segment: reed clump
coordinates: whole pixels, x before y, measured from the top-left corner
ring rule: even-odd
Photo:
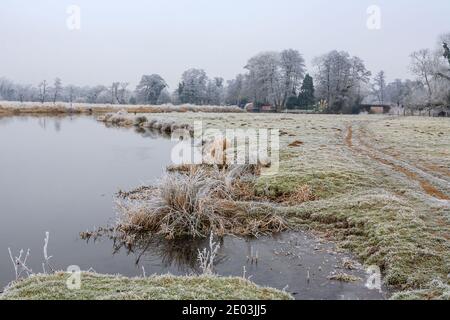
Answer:
[[[116,113],[108,113],[97,118],[98,121],[108,124],[116,126],[129,127],[134,126],[147,129],[152,130],[158,131],[163,134],[170,135],[178,130],[183,130],[187,131],[191,135],[193,134],[194,130],[192,125],[183,123],[177,123],[171,120],[160,118],[153,118],[149,119],[148,116],[142,115],[136,115],[130,114],[125,108]]]
[[[117,207],[119,211],[119,219],[116,226],[116,231],[127,233],[149,233],[171,239],[187,236],[203,238],[208,236],[212,232],[219,236],[227,235],[256,236],[263,234],[269,234],[287,229],[287,225],[284,219],[269,210],[258,209],[255,203],[243,201],[243,191],[244,185],[251,186],[251,182],[257,169],[252,165],[237,165],[220,168],[212,166],[197,166],[183,167],[181,171],[168,171],[154,187],[144,187],[128,193],[119,193],[117,199]]]

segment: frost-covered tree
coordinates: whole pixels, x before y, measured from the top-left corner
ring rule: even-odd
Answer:
[[[379,71],[381,72],[377,73],[373,80],[372,87],[372,92],[377,98],[379,103],[383,105],[385,103],[386,99],[385,100],[386,94],[386,81],[385,72],[383,71]]]
[[[62,82],[60,78],[56,78],[54,81],[53,94],[53,103],[56,104],[56,102],[60,95],[63,89],[62,84]]]
[[[105,86],[100,85],[92,87],[86,89],[86,99],[88,103],[98,103],[100,102],[99,99],[102,93],[103,93],[108,90],[107,89]]]
[[[247,87],[253,101],[260,104],[270,104],[274,106],[279,110],[285,108],[289,97],[298,95],[299,88],[304,76],[305,70],[304,59],[298,51],[291,49],[280,52],[264,52],[250,58],[245,68],[248,70],[247,83]]]
[[[425,108],[430,108],[429,99],[429,95],[427,87],[420,80],[415,82],[411,82],[412,87],[410,88],[409,93],[405,96],[404,101],[404,105],[405,109],[412,112],[419,111]]]
[[[224,95],[224,79],[219,77],[216,77],[216,78],[208,80],[207,91],[206,95],[207,99],[207,103],[213,105],[220,105],[223,103]]]
[[[179,85],[178,90],[178,96],[181,103],[188,103],[200,105],[205,104],[207,100],[207,91],[208,79],[207,75],[205,71],[201,69],[193,69],[186,70],[182,75],[182,79]]]
[[[424,86],[426,88],[427,98],[423,105],[423,107],[430,109],[437,105],[447,104],[450,99],[450,82],[448,81],[450,77],[447,78],[446,72],[448,69],[445,64],[446,62],[443,58],[442,50],[432,51],[428,49],[422,49],[411,54],[411,71]]]
[[[16,95],[13,99],[21,102],[28,101],[33,101],[33,98],[35,89],[30,85],[15,85],[16,90],[15,88]]]
[[[171,103],[172,101],[171,96],[168,90],[167,89],[163,89],[160,94],[158,98],[157,103],[158,105]]]
[[[245,67],[248,71],[248,88],[252,95],[253,101],[257,104],[271,104],[277,107],[281,106],[283,95],[281,77],[279,70],[280,60],[280,55],[276,52],[264,52],[255,56],[250,59]]]
[[[385,92],[385,96],[387,100],[395,104],[400,107],[405,104],[405,99],[411,92],[413,88],[419,85],[410,80],[403,81],[400,79],[395,79],[394,81],[386,85]]]
[[[338,112],[350,113],[355,106],[359,105],[362,99],[362,93],[363,85],[368,83],[371,75],[370,71],[367,70],[363,61],[357,57],[352,57],[346,52],[332,51],[324,55],[314,59],[314,65],[316,69],[316,83],[317,97],[321,100],[326,101],[328,112],[340,113]]]
[[[77,97],[77,89],[75,86],[71,85],[70,85],[65,88],[65,94],[67,97],[68,101],[72,107],[72,103],[75,102],[75,101]]]
[[[229,80],[227,83],[225,98],[225,103],[231,105],[237,105],[243,107],[248,101],[246,90],[246,76],[242,74],[238,74],[235,79]]]
[[[39,98],[41,103],[45,103],[47,97],[48,91],[48,87],[47,82],[48,81],[44,80],[39,84]]]
[[[8,101],[14,100],[15,96],[16,96],[16,86],[14,83],[9,80],[4,78],[0,78],[0,98],[3,100],[10,100]]]
[[[119,104],[126,104],[128,99],[128,92],[129,92],[127,88],[130,84],[127,82],[114,82],[111,89],[112,91],[112,103],[116,102]]]
[[[157,104],[160,96],[163,90],[167,88],[168,86],[164,79],[160,75],[156,74],[150,75],[143,75],[140,82],[136,88],[136,98],[139,103],[150,104]]]
[[[413,52],[410,56],[411,60],[411,64],[410,66],[412,73],[416,75],[421,82],[426,86],[428,95],[428,100],[431,101],[433,95],[432,78],[435,71],[435,66],[433,56],[429,49],[423,49],[418,51]]]
[[[286,107],[286,104],[289,97],[295,97],[298,93],[303,79],[305,74],[305,62],[301,54],[296,50],[291,49],[287,49],[280,53],[280,68],[282,83],[284,84],[283,91],[283,99],[281,103],[282,107]]]

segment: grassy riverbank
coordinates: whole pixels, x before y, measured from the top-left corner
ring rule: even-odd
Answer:
[[[289,294],[275,289],[260,287],[249,281],[242,278],[207,276],[192,277],[160,276],[154,276],[146,278],[129,278],[118,276],[101,275],[92,273],[82,273],[81,278],[81,289],[69,290],[65,284],[69,276],[66,272],[52,275],[37,275],[15,283],[0,296],[0,300],[95,300],[226,300],[239,300],[243,299],[258,300],[287,300],[292,298]]]
[[[187,112],[216,112],[239,113],[244,111],[236,106],[208,106],[210,105],[200,106],[187,104],[181,105],[173,105],[169,104],[163,105],[123,105],[111,104],[63,103],[51,103],[25,102],[18,102],[0,101],[0,116],[15,115],[54,115],[77,114],[94,114],[98,115],[110,112],[116,112],[120,110],[125,110],[132,114],[152,113]]]

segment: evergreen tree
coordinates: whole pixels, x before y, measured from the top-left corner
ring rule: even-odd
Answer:
[[[444,50],[444,56],[448,61],[450,65],[450,50],[447,43],[444,42],[443,44]]]
[[[444,52],[443,57],[448,60],[449,65],[450,63],[450,49],[447,43],[445,41],[443,44]],[[446,74],[445,74],[442,72],[437,72],[437,75],[441,77],[450,81],[450,75]]]
[[[314,86],[313,79],[309,74],[306,74],[302,84],[300,93],[298,99],[298,104],[301,109],[308,109],[308,108],[313,106],[315,102],[314,92],[315,92]]]

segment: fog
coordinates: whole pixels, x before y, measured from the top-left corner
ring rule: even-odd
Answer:
[[[344,50],[361,57],[372,72],[385,70],[388,79],[411,77],[408,69],[409,55],[412,51],[427,47],[435,47],[438,35],[450,31],[450,2],[446,0],[435,0],[426,2],[419,0],[373,1],[349,0],[337,1],[261,0],[229,1],[184,0],[122,1],[102,0],[91,1],[83,0],[59,1],[1,0],[0,5],[0,75],[17,82],[35,84],[45,79],[51,80],[58,76],[66,83],[81,85],[107,84],[113,81],[126,81],[135,86],[142,74],[160,73],[167,81],[173,91],[183,71],[193,67],[205,69],[209,76],[220,76],[229,79],[242,72],[248,58],[261,51],[291,48],[299,50],[303,54],[309,68],[314,57],[335,49]],[[380,9],[380,29],[370,29],[367,25],[368,16],[367,9],[375,3]],[[76,5],[80,10],[80,25],[73,28],[73,11],[67,12],[69,5]]]

